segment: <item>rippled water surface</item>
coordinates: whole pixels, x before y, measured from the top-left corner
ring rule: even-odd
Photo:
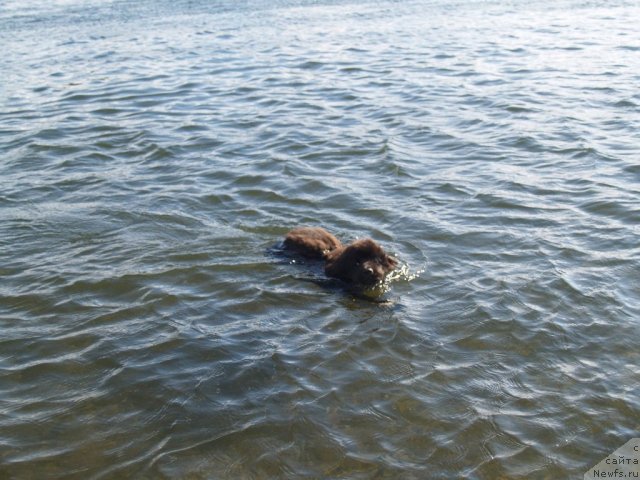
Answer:
[[[640,5],[630,1],[320,1],[12,0],[0,4],[0,479],[328,479],[580,479],[587,469],[640,432],[640,29]],[[403,270],[380,298],[361,296],[324,277],[321,266],[278,255],[278,243],[290,227],[321,224],[345,241],[371,235],[402,261]]]

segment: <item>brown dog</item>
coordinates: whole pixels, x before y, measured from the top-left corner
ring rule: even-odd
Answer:
[[[383,281],[388,273],[395,269],[398,261],[385,253],[381,246],[371,239],[359,239],[344,247],[337,238],[322,228],[316,227],[299,227],[292,230],[285,236],[284,243],[285,247],[309,258],[325,259],[325,272],[328,276],[340,279],[349,283],[366,286],[374,285]]]

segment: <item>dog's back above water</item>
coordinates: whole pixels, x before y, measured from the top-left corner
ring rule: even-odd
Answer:
[[[341,242],[334,236],[324,229],[317,227],[298,227],[287,233],[284,240],[284,247],[305,257],[321,259],[325,258],[326,254],[342,246]]]
[[[387,275],[397,267],[397,260],[387,254],[379,244],[369,238],[357,240],[348,245],[344,245],[333,235],[320,227],[298,227],[287,233],[284,240],[284,248],[308,258],[324,259],[325,263],[325,272],[327,276],[334,277],[353,285],[371,286],[383,282]]]

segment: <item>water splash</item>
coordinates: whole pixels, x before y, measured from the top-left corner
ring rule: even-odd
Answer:
[[[398,267],[387,276],[384,283],[387,284],[398,281],[404,281],[408,282],[412,281],[417,278],[426,271],[426,267],[424,265],[420,268],[414,271],[413,272],[407,263],[401,262]]]

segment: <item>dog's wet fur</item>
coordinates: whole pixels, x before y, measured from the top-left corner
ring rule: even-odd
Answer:
[[[325,272],[327,276],[340,279],[348,284],[367,287],[382,283],[388,274],[396,268],[397,260],[385,253],[381,246],[369,238],[357,240],[347,245],[343,245],[334,235],[319,227],[297,227],[286,234],[283,244],[286,249],[301,256],[325,261]]]

